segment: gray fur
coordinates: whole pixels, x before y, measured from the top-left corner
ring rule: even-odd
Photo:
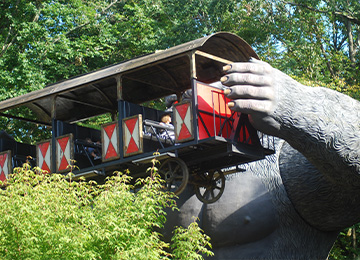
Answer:
[[[234,63],[227,72],[227,76],[220,81],[230,89],[228,96],[233,99],[232,109],[248,113],[254,126],[263,132],[278,137],[276,141],[276,153],[263,160],[246,165],[246,171],[228,177],[224,193],[215,204],[206,205],[199,202],[190,186],[180,197],[179,204],[180,212],[172,212],[169,216],[166,228],[167,234],[174,224],[187,226],[195,216],[199,218],[201,227],[211,236],[215,254],[214,259],[326,259],[339,231],[360,221],[360,103],[340,93],[324,88],[312,88],[304,86],[264,62],[252,60],[248,63]]]

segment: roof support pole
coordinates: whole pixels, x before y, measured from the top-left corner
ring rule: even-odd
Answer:
[[[123,100],[122,84],[122,76],[120,75],[119,75],[115,76],[115,77],[117,85],[117,97],[118,101],[121,100]]]
[[[190,57],[190,78],[191,76],[190,80],[195,79],[197,79],[196,66],[196,51],[192,51]]]
[[[234,62],[214,55],[212,55],[198,50],[194,52],[196,53],[194,54],[201,56],[202,56],[209,59],[220,62],[226,64],[230,64]]]
[[[52,173],[56,173],[56,138],[58,134],[57,132],[56,107],[56,102],[57,96],[52,96],[51,101],[51,114],[52,130],[51,149],[51,169],[50,169]]]
[[[194,138],[197,144],[198,142],[198,135],[199,137],[198,130],[198,124],[197,109],[198,105],[197,98],[197,89],[196,82],[197,77],[196,68],[196,52],[195,50],[191,52],[190,61],[190,73],[191,77],[190,79],[192,87],[192,97],[191,101],[192,109],[192,116],[193,120],[192,121],[194,132]]]
[[[117,84],[117,92],[118,112],[118,122],[119,140],[118,145],[119,145],[118,149],[120,156],[121,159],[124,158],[123,145],[123,137],[122,120],[126,117],[125,112],[125,102],[123,99],[123,94],[122,89],[123,91],[122,84],[122,75],[118,75],[115,77]]]
[[[51,101],[51,119],[55,119],[56,117],[56,102],[57,96],[52,96]]]

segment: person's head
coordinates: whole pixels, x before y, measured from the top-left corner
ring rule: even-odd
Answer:
[[[165,123],[166,124],[172,123],[171,122],[171,116],[168,114],[164,114],[161,118],[161,122]]]

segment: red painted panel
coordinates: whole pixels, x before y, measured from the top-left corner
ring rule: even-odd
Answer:
[[[103,160],[111,160],[116,159],[120,157],[118,147],[118,122],[112,122],[102,127],[102,133],[103,156]]]
[[[230,100],[225,96],[222,90],[201,83],[197,83],[198,110],[199,112],[198,118],[199,134],[199,139],[203,139],[217,135],[227,138],[229,138],[231,133],[231,121],[229,121],[233,112],[228,108],[227,104]]]
[[[124,157],[129,156],[141,153],[143,152],[142,127],[142,116],[143,115],[139,114],[132,117],[127,118],[123,119],[123,134],[124,148],[123,146],[124,152]]]
[[[73,157],[73,140],[72,133],[68,135],[59,137],[56,140],[56,161],[57,171],[61,172],[69,170],[68,166],[72,163]]]
[[[37,145],[37,149],[38,155],[37,153],[38,167],[39,167],[44,171],[48,173],[52,172],[50,171],[51,157],[50,155],[51,151],[50,141],[48,141],[38,144]]]
[[[10,170],[8,160],[11,159],[8,152],[6,152],[1,154],[0,155],[0,179],[1,181],[5,181],[7,179],[7,175],[11,172],[8,171]]]
[[[191,104],[189,103],[182,103],[180,104],[176,104],[174,107],[174,114],[175,132],[175,136],[176,142],[183,142],[194,139],[193,133],[192,118],[192,113]]]

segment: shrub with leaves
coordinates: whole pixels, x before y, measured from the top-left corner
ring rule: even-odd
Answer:
[[[162,190],[163,182],[152,167],[151,176],[138,180],[135,186],[130,185],[131,176],[118,172],[104,184],[100,185],[93,181],[74,181],[70,178],[57,174],[44,174],[38,169],[30,169],[27,164],[23,167],[14,169],[14,173],[0,191],[0,254],[2,259],[127,259],[202,259],[201,253],[209,255],[212,253],[205,247],[210,246],[209,239],[194,222],[188,229],[178,228],[172,240],[172,246],[162,241],[160,233],[156,231],[163,226],[166,220],[165,208],[176,209],[174,195]]]
[[[186,229],[182,227],[177,227],[175,231],[174,230],[174,235],[172,239],[173,244],[171,246],[173,250],[173,255],[174,259],[202,259],[202,257],[199,253],[205,254],[209,256],[213,256],[213,253],[206,248],[211,246],[210,241],[210,237],[204,234],[195,221],[190,224],[188,228]]]

